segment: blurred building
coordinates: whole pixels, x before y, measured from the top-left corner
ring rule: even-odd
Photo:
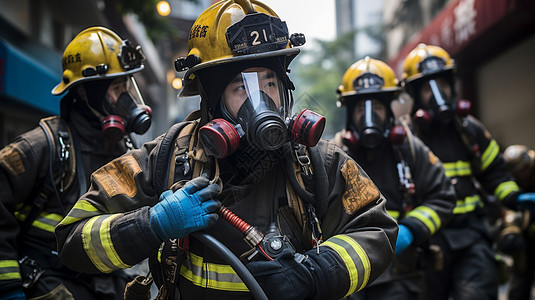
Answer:
[[[394,68],[398,76],[402,74],[403,62],[406,55],[420,43],[434,44],[443,47],[454,59],[458,66],[458,88],[461,98],[472,101],[473,109],[472,113],[482,121],[503,148],[511,144],[526,144],[531,148],[535,147],[535,126],[532,120],[535,112],[535,1],[530,0],[384,0],[383,16],[388,63]]]
[[[149,132],[136,140],[143,142],[150,140],[166,131],[172,123],[180,120],[192,110],[198,108],[198,100],[178,101],[176,97],[181,87],[180,74],[175,73],[173,61],[178,57],[186,55],[189,31],[196,17],[215,1],[209,0],[180,0],[168,1],[171,9],[170,15],[163,17],[170,24],[173,31],[157,38],[150,37],[153,29],[150,24],[144,25],[136,13],[139,8],[127,6],[132,2],[124,0],[0,0],[0,147],[5,145],[18,135],[37,126],[39,118],[59,113],[59,101],[62,96],[53,96],[50,91],[62,78],[61,60],[63,51],[74,36],[87,27],[99,25],[105,26],[117,32],[121,37],[141,46],[146,56],[145,70],[135,75],[145,100],[153,111],[153,124]],[[117,8],[122,5],[122,12]]]

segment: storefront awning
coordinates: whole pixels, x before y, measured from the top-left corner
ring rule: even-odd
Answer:
[[[59,107],[60,97],[51,95],[51,91],[61,78],[61,74],[58,74],[22,51],[11,45],[6,41],[0,39],[0,96],[7,96],[15,100],[31,106],[46,113],[59,114]]]
[[[417,35],[410,41],[404,45],[396,56],[388,60],[389,65],[393,67],[397,75],[401,76],[404,60],[411,50],[413,50],[419,43],[423,43],[441,46],[453,57],[455,56],[489,29],[507,16],[526,7],[533,8],[532,0],[454,0],[447,6]]]

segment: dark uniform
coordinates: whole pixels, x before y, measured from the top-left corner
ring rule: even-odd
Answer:
[[[62,259],[69,265],[80,271],[91,272],[110,272],[133,265],[147,257],[157,255],[161,242],[149,226],[149,208],[158,202],[159,193],[155,190],[154,173],[169,166],[154,164],[161,147],[162,136],[154,141],[147,143],[141,148],[113,161],[93,174],[91,189],[76,204],[74,208],[56,229]],[[332,251],[336,257],[339,279],[337,290],[330,290],[332,298],[339,298],[361,289],[378,277],[388,264],[393,253],[393,240],[397,230],[396,222],[385,212],[385,200],[365,173],[343,151],[333,144],[322,141],[316,146],[328,176],[328,198],[318,200],[316,207],[324,238],[319,251]],[[257,152],[250,148],[220,161],[220,170],[224,188],[217,199],[244,220],[264,232],[288,204],[286,175],[282,170],[288,162],[274,153]],[[248,290],[232,268],[216,252],[189,236],[189,251],[180,269],[178,283],[182,299],[251,299]],[[239,231],[221,219],[206,231],[224,244],[237,256],[250,249]],[[184,165],[179,165],[175,174],[184,173]],[[296,236],[297,240],[310,237]],[[312,249],[310,242],[305,250]]]
[[[441,299],[497,299],[498,276],[497,263],[492,246],[492,241],[485,222],[485,212],[480,209],[488,205],[487,195],[491,195],[501,203],[514,207],[520,190],[507,170],[498,145],[483,125],[469,114],[469,102],[455,98],[455,64],[447,52],[438,46],[419,44],[406,58],[404,66],[403,80],[406,91],[414,98],[413,113],[412,117],[418,137],[433,151],[443,163],[447,175],[454,182],[457,195],[457,202],[453,212],[454,216],[448,225],[431,239],[432,244],[439,246],[443,255],[443,262],[438,270],[433,268],[428,276],[430,297]]]
[[[399,154],[391,143],[384,143],[377,149],[370,151],[361,146],[356,152],[347,151],[368,174],[388,201],[385,206],[389,214],[402,224],[409,228],[414,237],[414,241],[408,249],[395,257],[387,272],[383,273],[373,284],[364,290],[366,296],[357,293],[354,299],[372,299],[376,298],[387,299],[423,299],[423,291],[424,270],[435,262],[434,255],[429,248],[428,239],[439,231],[450,220],[455,201],[455,192],[449,180],[445,175],[441,162],[417,137],[410,139],[406,139],[399,147]],[[398,165],[400,152],[410,170],[414,185],[414,195],[410,196],[400,182]],[[412,141],[412,146],[408,144]]]
[[[506,202],[516,198],[518,187],[509,173],[506,172],[504,161],[499,151],[499,146],[482,124],[472,117],[467,117],[468,126],[476,135],[475,141],[482,153],[480,161],[473,163],[472,157],[454,127],[431,128],[432,134],[422,136],[423,140],[442,161],[446,171],[446,175],[454,180],[458,199],[454,212],[454,216],[448,226],[432,239],[433,243],[439,244],[444,252],[443,268],[434,279],[441,283],[432,286],[434,291],[441,295],[438,291],[448,286],[457,286],[459,294],[453,298],[472,299],[480,294],[472,294],[467,290],[462,288],[467,279],[478,284],[478,290],[486,292],[488,298],[497,298],[497,273],[495,256],[491,246],[492,241],[485,226],[483,216],[477,212],[485,205],[472,179],[474,175],[481,184],[485,191],[492,193],[498,200]],[[476,164],[480,168],[473,168]]]
[[[535,278],[535,257],[533,254],[535,251],[535,221],[533,217],[534,213],[530,210],[512,211],[510,210],[505,212],[503,228],[497,243],[498,249],[510,255],[514,261],[509,282],[510,286],[508,294],[508,299],[513,300],[527,300],[531,298],[533,282]],[[504,152],[504,158],[508,167],[522,191],[530,193],[535,193],[535,151],[526,147],[525,145],[509,145]]]
[[[391,103],[398,99],[400,90],[399,83],[392,68],[382,61],[366,56],[351,65],[342,77],[342,83],[337,90],[339,104],[346,107],[346,128],[335,135],[334,141],[363,167],[374,181],[387,200],[386,208],[389,214],[398,221],[399,228],[394,259],[388,270],[384,273],[371,285],[361,292],[352,295],[351,299],[424,299],[424,272],[426,265],[432,263],[432,254],[428,245],[428,239],[442,228],[450,219],[455,202],[455,194],[452,184],[445,175],[441,162],[423,143],[410,132],[406,123],[395,119]]]
[[[42,209],[38,209],[39,213],[30,224],[26,224],[25,220],[32,209],[40,200],[38,195],[44,191],[42,185],[50,185],[49,167],[51,156],[46,136],[42,128],[38,127],[22,135],[0,152],[0,217],[2,221],[0,239],[0,293],[21,286],[21,271],[18,265],[18,260],[27,256],[30,260],[35,260],[44,272],[32,288],[26,291],[27,297],[37,296],[46,291],[50,291],[58,286],[65,286],[70,292],[61,289],[53,291],[57,298],[64,293],[74,294],[77,299],[119,299],[127,278],[120,273],[97,275],[86,275],[70,270],[61,263],[58,256],[54,228],[64,217],[79,197],[81,187],[78,176],[70,173],[74,181],[64,192],[60,192],[60,202],[53,193],[43,204]],[[101,131],[89,125],[86,120],[74,110],[67,124],[78,139],[77,145],[71,140],[70,155],[79,155],[74,150],[78,147],[82,157],[85,182],[89,182],[90,174],[99,167],[126,152],[124,141],[112,144],[94,142],[102,139]],[[34,271],[28,260],[20,267],[27,272]],[[52,168],[58,173],[58,163]],[[58,161],[53,154],[54,162]]]
[[[23,134],[0,151],[0,237],[0,295],[13,299],[122,299],[125,285],[129,280],[124,271],[107,274],[82,274],[65,266],[59,259],[54,231],[55,227],[66,215],[81,195],[87,191],[91,173],[105,164],[127,152],[134,145],[129,133],[144,134],[148,129],[151,123],[148,108],[141,106],[143,101],[131,74],[143,70],[141,51],[109,29],[97,26],[84,29],[68,44],[63,55],[63,76],[61,81],[51,92],[55,95],[65,94],[60,101],[61,115],[43,119],[37,128]]]

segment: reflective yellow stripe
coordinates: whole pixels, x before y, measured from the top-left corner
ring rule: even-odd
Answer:
[[[40,229],[53,233],[56,226],[63,218],[61,215],[53,213],[42,212],[39,216],[31,225]]]
[[[350,281],[350,286],[348,292],[344,297],[348,296],[354,292],[359,291],[367,285],[371,270],[371,265],[368,256],[360,245],[353,239],[346,235],[337,235],[330,238],[320,246],[325,246],[334,250],[342,259],[349,273]],[[359,279],[359,274],[364,276]]]
[[[431,234],[434,234],[441,225],[441,221],[437,213],[432,209],[428,207],[424,206],[418,206],[407,214],[407,217],[411,217],[415,218],[423,223],[429,230]]]
[[[21,279],[18,262],[15,260],[0,260],[0,280],[12,280]]]
[[[499,147],[496,141],[492,139],[488,146],[483,153],[481,157],[481,161],[482,165],[481,167],[483,172],[491,163],[492,163],[498,154],[499,152]]]
[[[498,185],[499,186],[495,189],[494,194],[500,201],[507,197],[510,193],[514,192],[519,191],[519,188],[516,182],[512,181],[505,181]]]
[[[391,210],[387,210],[387,212],[390,216],[396,220],[398,220],[400,215],[400,212],[398,211]]]
[[[128,268],[132,266],[126,264],[120,259],[113,246],[111,240],[110,232],[110,221],[121,214],[115,214],[113,215],[105,215],[91,218],[82,228],[82,236],[83,246],[88,256],[98,270],[105,273],[108,273],[121,268]]]
[[[206,288],[229,291],[249,292],[248,288],[230,265],[226,265],[204,262],[203,258],[190,252],[186,257],[181,267],[180,274],[195,285]]]
[[[467,196],[464,200],[457,200],[456,205],[456,206],[453,211],[454,214],[461,214],[468,213],[475,210],[480,204],[481,202],[479,195],[475,195],[471,196]]]
[[[72,224],[79,221],[83,218],[88,218],[92,216],[98,215],[98,209],[86,200],[81,200],[76,202],[74,206],[66,217],[60,222],[60,226]]]
[[[111,221],[122,214],[114,214],[104,219],[100,227],[101,245],[104,249],[107,255],[110,259],[114,266],[121,268],[128,268],[133,267],[125,263],[121,260],[118,254],[115,249],[112,241],[110,232],[111,230]]]
[[[468,176],[472,174],[471,169],[470,163],[465,161],[459,161],[455,162],[444,162],[443,165],[445,171],[445,175],[450,178],[460,176]]]

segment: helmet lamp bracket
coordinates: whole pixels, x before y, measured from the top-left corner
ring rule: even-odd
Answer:
[[[356,91],[377,90],[381,90],[381,89],[384,85],[384,79],[376,74],[374,74],[370,72],[367,72],[355,78],[355,79],[353,83],[353,87]]]
[[[89,77],[97,75],[101,75],[105,74],[108,70],[108,65],[104,64],[101,64],[94,67],[88,67],[82,70],[82,75],[85,77]]]
[[[423,74],[427,74],[433,72],[442,70],[446,65],[446,62],[442,58],[435,56],[429,56],[424,59],[418,64],[418,71]]]
[[[117,55],[119,61],[122,67],[126,70],[136,69],[140,67],[144,58],[142,51],[140,46],[134,47],[128,40],[124,40],[121,46],[121,51]]]

